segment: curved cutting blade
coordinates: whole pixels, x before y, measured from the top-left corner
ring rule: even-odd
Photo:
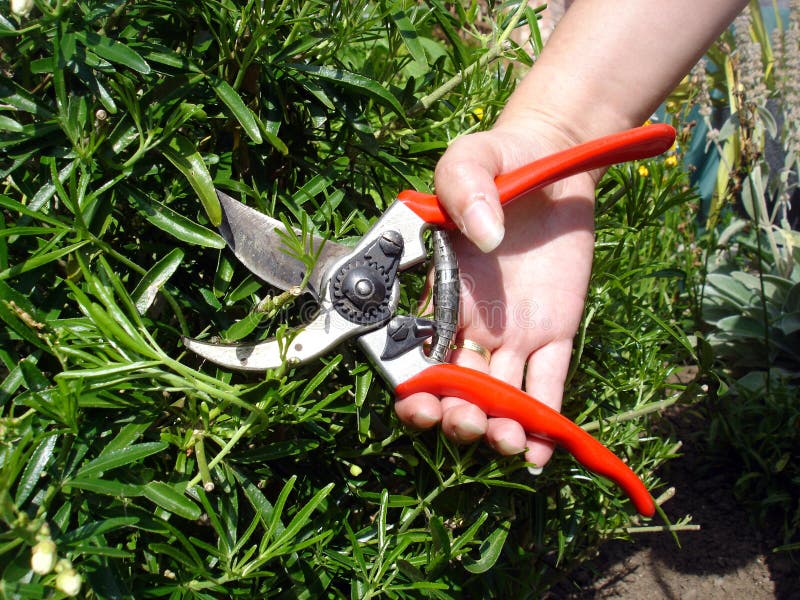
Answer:
[[[222,209],[222,221],[219,228],[221,234],[238,259],[253,273],[268,283],[284,290],[303,285],[307,267],[301,260],[292,255],[287,243],[287,236],[300,237],[300,231],[287,232],[283,223],[247,206],[217,189],[217,193]],[[303,291],[311,292],[316,298],[320,297],[325,274],[330,266],[352,250],[347,246],[316,236],[311,236],[306,242],[305,252],[309,256],[315,256],[318,252],[318,257]]]
[[[319,313],[315,319],[301,329],[289,333],[281,339],[271,339],[259,342],[239,344],[215,344],[184,337],[183,342],[186,348],[208,360],[228,369],[247,371],[263,371],[280,367],[284,364],[293,365],[307,362],[324,354],[343,340],[363,331],[364,327],[346,320],[334,310]]]

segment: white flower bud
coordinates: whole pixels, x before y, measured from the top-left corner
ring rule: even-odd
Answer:
[[[31,557],[31,567],[34,572],[40,575],[46,575],[52,570],[56,563],[57,558],[56,545],[52,540],[47,539],[39,542],[33,547]]]
[[[82,583],[82,577],[73,569],[66,569],[57,575],[55,583],[55,587],[62,592],[69,596],[76,596],[80,591]]]
[[[34,0],[10,0],[10,8],[12,13],[19,16],[27,16],[31,11],[34,5]]]

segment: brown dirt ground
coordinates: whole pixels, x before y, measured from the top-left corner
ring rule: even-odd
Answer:
[[[598,558],[573,573],[549,595],[550,600],[646,599],[691,600],[800,600],[800,564],[792,562],[788,556],[770,551],[780,542],[769,527],[758,529],[749,522],[748,515],[734,496],[735,469],[710,471],[702,451],[703,444],[685,432],[702,431],[703,423],[698,423],[696,417],[677,415],[670,417],[677,437],[684,440],[683,456],[671,461],[663,474],[664,479],[676,488],[676,495],[663,506],[673,523],[689,513],[701,530],[679,533],[680,548],[668,533],[638,534],[633,542],[619,541],[611,542],[602,547]]]

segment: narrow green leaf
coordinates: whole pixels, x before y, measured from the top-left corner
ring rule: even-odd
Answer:
[[[152,267],[144,275],[132,293],[131,297],[139,314],[144,315],[152,304],[161,288],[175,272],[182,262],[184,255],[183,251],[178,248],[174,248],[165,257],[161,259]]]
[[[76,477],[65,482],[63,487],[68,488],[76,488],[103,495],[119,498],[130,498],[140,496],[143,494],[142,486],[134,484],[127,484],[112,480],[104,480],[93,477],[89,478]]]
[[[89,243],[89,240],[83,240],[73,244],[47,252],[37,256],[34,256],[0,272],[0,280],[4,280],[41,267],[57,260],[75,251]]]
[[[134,422],[126,425],[118,432],[114,439],[107,443],[100,454],[101,456],[130,446],[153,424],[149,422]]]
[[[141,372],[146,369],[160,365],[160,361],[136,361],[131,363],[116,364],[95,368],[79,369],[64,371],[56,376],[57,379],[79,379],[84,380],[107,377],[132,372]]]
[[[414,60],[422,67],[428,67],[427,57],[420,41],[419,36],[413,23],[407,14],[403,9],[402,2],[395,2],[393,6],[394,13],[392,14],[392,18],[406,48]]]
[[[346,70],[324,66],[294,63],[288,66],[296,70],[330,82],[364,95],[391,109],[401,117],[405,119],[405,112],[395,96],[373,79]]]
[[[154,454],[161,452],[169,446],[166,442],[144,442],[146,443],[136,444],[101,455],[83,466],[77,473],[77,477],[88,477],[101,475],[107,471],[136,462]]]
[[[181,135],[175,135],[170,141],[169,145],[161,147],[163,154],[187,179],[192,187],[198,195],[212,224],[217,227],[222,221],[221,207],[215,191],[211,176],[201,156],[191,141]]]
[[[171,513],[190,520],[198,519],[202,513],[201,508],[184,495],[176,490],[176,488],[167,483],[159,481],[154,481],[144,486],[143,491],[144,496],[160,507]]]
[[[45,118],[49,118],[54,116],[52,111],[47,107],[38,103],[38,98],[35,97],[22,87],[8,79],[4,79],[0,86],[0,103],[9,105],[17,110],[30,113]]]
[[[451,544],[449,535],[440,517],[434,515],[429,521],[429,529],[431,534],[432,544],[432,550],[434,554],[441,554],[444,561],[449,561],[451,554]]]
[[[274,550],[280,551],[281,547],[288,546],[290,542],[294,539],[302,528],[309,523],[312,513],[321,504],[334,488],[334,483],[330,483],[318,491],[297,513],[287,526],[285,530],[276,538],[272,545]]]
[[[480,549],[481,555],[480,559],[474,560],[467,556],[462,556],[462,562],[465,569],[472,573],[477,574],[485,573],[494,566],[499,557],[510,529],[510,522],[504,521],[499,527],[488,536],[481,545]]]
[[[263,538],[263,541],[268,543],[271,539],[274,532],[282,535],[285,530],[281,520],[282,513],[288,497],[292,490],[297,479],[297,475],[292,475],[285,483],[272,509],[270,517],[267,524]]]
[[[52,456],[58,436],[56,435],[50,435],[42,440],[29,458],[18,485],[15,497],[15,505],[20,506],[26,501],[37,485],[43,472]]]
[[[134,50],[122,43],[107,37],[102,36],[92,31],[76,32],[76,37],[83,45],[99,56],[111,62],[126,66],[142,74],[146,74],[150,73],[150,67],[144,59]]]
[[[97,537],[118,529],[135,525],[138,521],[138,517],[129,516],[125,517],[116,517],[88,523],[64,534],[58,541],[61,543],[73,543]]]
[[[260,324],[266,313],[260,312],[251,312],[241,319],[220,333],[222,338],[226,342],[233,342],[238,341],[252,333]]]
[[[0,131],[9,131],[17,133],[20,133],[24,131],[23,126],[18,122],[4,115],[0,115]]]
[[[190,244],[220,249],[224,248],[226,244],[223,238],[215,232],[198,224],[163,204],[149,198],[138,192],[133,192],[127,195],[131,202],[148,222],[178,239]]]
[[[246,477],[242,472],[232,468],[232,471],[246,497],[264,525],[271,523],[274,528],[275,533],[279,534],[285,529],[279,517],[274,517],[274,507],[264,495],[254,482]]]
[[[302,402],[308,398],[313,393],[338,365],[342,358],[341,355],[334,358],[311,379],[300,394],[298,398],[298,403]]]
[[[208,75],[208,80],[212,88],[218,97],[230,110],[233,115],[253,142],[259,144],[263,142],[255,116],[252,112],[245,104],[238,93],[224,80],[218,77],[212,75]]]

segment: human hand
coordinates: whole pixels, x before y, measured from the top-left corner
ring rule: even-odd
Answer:
[[[590,274],[593,248],[593,210],[595,178],[591,173],[574,176],[522,197],[501,209],[493,177],[573,145],[571,141],[553,128],[541,124],[519,127],[506,124],[487,132],[465,136],[455,141],[438,163],[435,180],[438,198],[463,233],[454,235],[453,245],[458,257],[462,287],[458,340],[470,339],[493,353],[488,363],[478,352],[465,348],[453,351],[451,362],[479,370],[522,389],[554,409],[560,410],[564,383],[569,367],[573,339],[580,322]],[[471,442],[483,436],[503,456],[524,452],[526,460],[539,467],[545,464],[552,453],[552,444],[527,435],[520,424],[507,418],[488,418],[479,408],[460,399],[422,393],[409,396],[395,403],[397,414],[404,423],[423,430],[441,422],[444,433],[456,442]]]

